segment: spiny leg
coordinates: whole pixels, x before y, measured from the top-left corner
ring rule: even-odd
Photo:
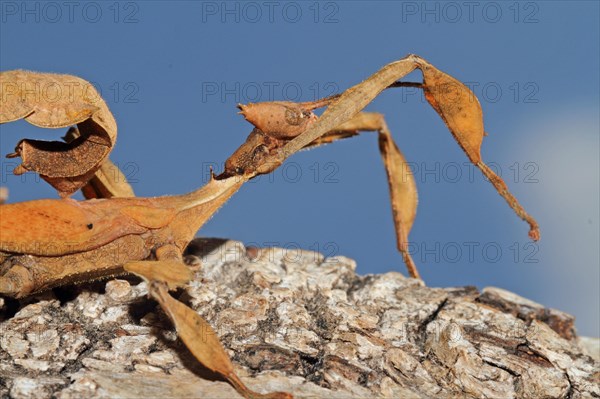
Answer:
[[[421,278],[417,268],[408,250],[408,238],[416,213],[418,200],[416,184],[411,170],[406,160],[394,141],[382,114],[376,113],[361,112],[348,121],[317,139],[304,148],[308,148],[330,143],[342,139],[352,137],[366,131],[378,132],[379,148],[386,171],[390,193],[390,197],[398,248],[402,255],[410,276],[414,278]]]
[[[232,363],[214,330],[199,314],[184,304],[174,299],[168,292],[184,285],[190,280],[192,276],[190,271],[183,263],[180,252],[173,246],[166,246],[157,250],[157,261],[141,261],[131,262],[124,265],[125,270],[138,275],[148,281],[149,293],[159,304],[174,324],[180,338],[194,356],[202,365],[226,378],[237,391],[247,399],[291,399],[292,395],[285,392],[275,392],[267,394],[263,394],[253,391],[246,386],[236,374]]]
[[[415,215],[417,197],[413,179],[412,184],[407,181],[407,167],[399,173],[397,165],[406,165],[405,160],[393,141],[383,119],[363,120],[357,115],[386,88],[408,86],[424,89],[426,99],[443,120],[459,145],[472,163],[480,169],[519,217],[526,221],[530,227],[529,236],[534,240],[538,240],[540,236],[538,223],[523,208],[509,191],[503,180],[492,172],[481,159],[480,148],[485,135],[481,105],[472,91],[462,83],[415,55],[409,55],[403,59],[388,64],[364,81],[335,96],[308,103],[273,102],[254,104],[250,107],[239,106],[245,117],[256,127],[241,146],[226,160],[224,172],[215,178],[222,179],[238,175],[247,179],[274,171],[290,156],[302,149],[353,136],[358,133],[358,129],[378,131],[380,147],[388,175],[399,249],[403,254],[412,276],[419,276],[407,250],[407,237]],[[420,69],[423,75],[423,83],[397,82],[415,69]],[[312,110],[324,106],[328,107],[319,118],[313,114]],[[360,126],[351,126],[360,121]]]
[[[135,197],[134,192],[125,175],[109,158],[106,158],[99,169],[95,173],[93,177],[88,181],[86,185],[81,188],[82,193],[86,199],[120,197]],[[71,127],[62,139],[69,143],[81,136],[77,127]]]
[[[290,156],[351,119],[388,87],[408,85],[396,82],[415,69],[420,69],[423,75],[423,84],[409,84],[423,89],[427,100],[440,116],[471,162],[479,168],[518,216],[528,223],[530,228],[529,235],[531,239],[536,240],[540,238],[539,224],[529,215],[510,192],[502,179],[493,173],[481,159],[480,148],[485,135],[481,105],[473,92],[466,86],[451,76],[439,70],[422,58],[411,54],[401,60],[388,64],[364,81],[350,88],[332,100],[321,116],[303,132],[287,143],[284,147],[265,158],[265,162],[275,165],[279,165]]]
[[[19,298],[28,295],[34,288],[34,278],[29,269],[19,264],[12,264],[0,277],[0,295],[4,295],[15,298]],[[0,253],[0,266],[5,259]]]

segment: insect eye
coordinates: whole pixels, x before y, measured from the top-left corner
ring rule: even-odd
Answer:
[[[253,159],[256,159],[257,157],[261,157],[267,154],[268,154],[269,151],[266,145],[262,144],[261,144],[254,149],[253,154]]]
[[[285,115],[286,121],[289,125],[297,126],[298,125],[302,122],[302,115],[298,112],[295,110],[288,108],[286,111]]]

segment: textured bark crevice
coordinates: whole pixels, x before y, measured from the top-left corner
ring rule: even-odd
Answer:
[[[419,345],[422,351],[425,351],[425,341],[427,336],[426,334],[427,328],[431,323],[435,321],[437,317],[440,312],[448,302],[448,298],[446,296],[439,304],[434,311],[421,322],[418,329]]]
[[[600,397],[599,341],[577,337],[573,317],[498,288],[432,288],[394,272],[377,275],[358,276],[353,261],[342,256],[327,258],[316,252],[250,248],[232,240],[198,239],[191,243],[186,256],[203,263],[191,285],[174,294],[210,321],[232,357],[242,378],[252,387],[264,391],[288,390],[298,397],[359,398],[383,397],[398,398],[571,398]],[[27,398],[59,398],[166,397],[227,398],[238,397],[233,388],[198,366],[179,340],[165,315],[147,296],[146,284],[135,278],[121,278],[57,290],[19,301],[0,299],[0,397]]]

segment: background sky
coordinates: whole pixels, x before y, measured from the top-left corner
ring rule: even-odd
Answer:
[[[483,158],[499,171],[516,197],[540,223],[543,239],[536,245],[527,240],[527,227],[468,162],[439,117],[416,89],[389,90],[366,109],[384,113],[402,151],[415,168],[420,201],[411,237],[415,259],[428,286],[498,286],[576,316],[579,334],[600,336],[599,181],[599,5],[596,1],[468,2],[278,2],[162,2],[42,2],[2,1],[0,11],[0,70],[21,69],[76,74],[95,83],[119,122],[119,138],[111,158],[125,170],[138,196],[154,196],[187,192],[206,182],[208,165],[220,165],[243,141],[252,128],[237,114],[236,103],[278,100],[307,101],[341,91],[369,76],[382,66],[412,53],[420,55],[442,70],[471,85],[482,105],[487,133],[482,149]],[[343,255],[356,259],[359,274],[406,270],[396,249],[386,180],[374,134],[297,154],[271,176],[246,185],[199,233],[205,236],[226,237],[254,245],[315,249],[330,255]],[[16,160],[1,158],[1,184],[10,188],[10,202],[56,196],[52,189],[33,175],[11,176]],[[0,145],[2,154],[10,153],[21,137],[56,139],[64,132],[45,131],[21,122],[1,126]],[[405,80],[420,81],[420,73],[415,72]]]

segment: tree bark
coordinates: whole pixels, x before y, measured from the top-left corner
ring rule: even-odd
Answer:
[[[328,258],[312,251],[246,248],[239,242],[213,239],[196,239],[187,250],[192,261],[200,258],[202,265],[191,285],[174,295],[204,316],[216,330],[246,384],[260,391],[290,391],[297,397],[360,398],[382,397],[399,398],[566,398],[600,397],[600,358],[597,339],[580,339],[575,332],[573,316],[550,309],[499,288],[432,288],[394,272],[378,275],[357,276],[354,261],[341,256]],[[165,315],[147,295],[146,284],[131,277],[59,289],[19,301],[0,299],[0,397],[27,398],[151,398],[239,398],[233,388],[197,364],[179,340]]]

